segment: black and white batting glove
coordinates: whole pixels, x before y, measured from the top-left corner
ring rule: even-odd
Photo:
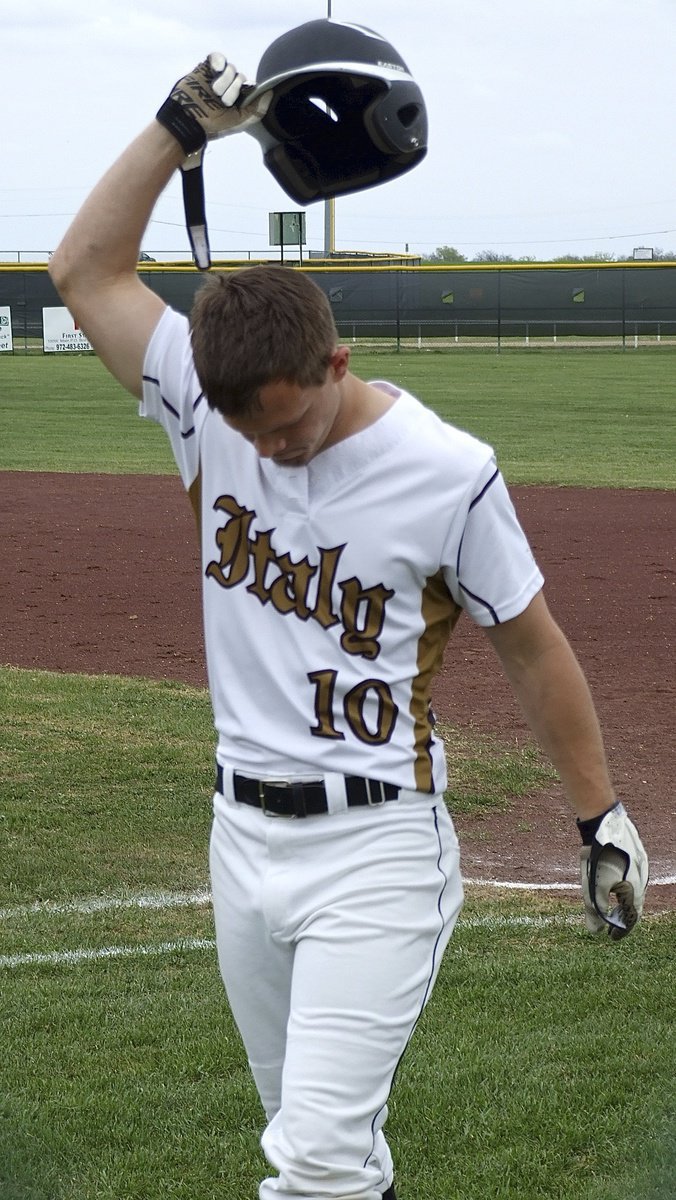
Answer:
[[[243,111],[240,103],[254,86],[222,53],[213,52],[190,72],[175,83],[169,96],[156,115],[159,122],[174,136],[188,157],[204,149],[206,142],[238,132],[259,121],[266,114],[272,93],[265,93]]]
[[[221,53],[213,52],[188,74],[177,81],[167,99],[156,114],[156,118],[177,140],[187,156],[181,167],[186,224],[196,265],[203,270],[211,265],[207,226],[203,174],[203,157],[207,142],[244,130],[261,120],[267,111],[272,92],[262,93],[243,111],[241,103],[254,87]]]
[[[618,940],[629,934],[641,917],[649,875],[648,859],[638,833],[622,804],[618,802],[611,809],[595,818],[577,822],[583,843],[580,858],[581,880],[587,929],[594,934],[606,929],[612,939]]]

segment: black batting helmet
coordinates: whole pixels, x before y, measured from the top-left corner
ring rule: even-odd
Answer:
[[[326,18],[307,22],[277,38],[265,51],[258,66],[255,90],[243,101],[245,106],[264,92],[273,91],[266,116],[247,131],[261,143],[265,164],[289,196],[300,205],[364,189],[408,171],[424,157],[427,147],[427,118],[423,96],[401,57],[391,44],[371,29]]]

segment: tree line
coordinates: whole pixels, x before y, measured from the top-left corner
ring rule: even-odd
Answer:
[[[466,256],[453,246],[442,245],[430,254],[421,257],[421,261],[426,264],[508,264],[531,263],[544,261],[534,256],[514,256],[491,250],[485,250],[472,257]],[[602,263],[635,261],[633,255],[617,255],[601,251],[597,251],[591,254],[579,256],[568,254],[546,260],[550,263]],[[676,251],[653,249],[652,257],[653,261],[676,261]]]

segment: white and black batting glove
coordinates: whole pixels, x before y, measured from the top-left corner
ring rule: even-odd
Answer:
[[[618,802],[611,809],[592,819],[577,822],[583,844],[580,856],[581,880],[587,929],[594,934],[607,928],[611,939],[618,940],[630,933],[641,916],[649,875],[648,859],[636,828],[628,816],[622,803]]]
[[[169,96],[157,113],[157,119],[179,142],[188,157],[204,148],[206,142],[238,132],[259,121],[265,114],[269,105],[271,93],[266,93],[243,112],[240,103],[254,86],[222,53],[214,52],[187,74],[175,83]]]
[[[156,119],[177,139],[187,157],[181,167],[186,223],[195,261],[199,269],[207,269],[211,264],[206,218],[202,164],[206,142],[240,132],[263,118],[269,105],[271,93],[264,93],[243,111],[241,104],[254,85],[218,52],[213,52],[190,72],[176,82],[169,96],[157,112]]]
[[[230,133],[237,133],[260,120],[268,111],[271,92],[266,92],[244,112],[239,106],[254,85],[222,54],[216,52],[209,55],[185,76],[177,81],[157,114],[157,119],[177,140],[185,151],[186,156],[195,154],[215,138],[225,138]]]

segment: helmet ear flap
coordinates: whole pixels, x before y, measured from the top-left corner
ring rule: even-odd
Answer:
[[[315,152],[316,148],[304,141],[300,143],[280,144],[272,147],[264,153],[264,163],[289,196],[298,204],[308,204],[320,199],[373,186],[380,181],[381,173],[372,154],[358,162],[353,155],[349,165],[349,175],[342,176],[332,167],[319,160]]]
[[[424,101],[419,88],[413,83],[394,83],[383,98],[369,105],[364,112],[364,123],[375,146],[386,154],[416,155],[415,162],[425,154],[427,139],[427,119]]]
[[[288,194],[298,204],[305,204],[313,202],[319,197],[316,164],[310,157],[291,144],[287,145],[278,144],[269,148],[264,154],[264,161],[267,168]]]

